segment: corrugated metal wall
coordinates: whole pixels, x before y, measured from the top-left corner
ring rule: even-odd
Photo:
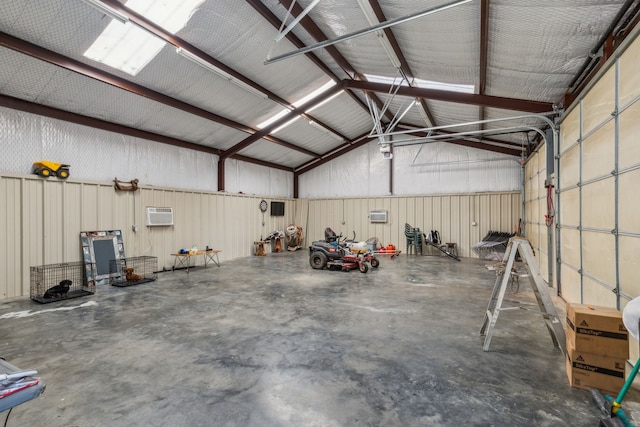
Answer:
[[[385,160],[380,152],[380,147],[377,141],[373,141],[363,146],[299,176],[299,196],[305,198],[349,197],[408,196],[427,194],[465,194],[479,192],[497,192],[520,191],[523,173],[519,158],[468,147],[464,147],[444,142],[428,143],[419,145],[395,147],[393,161]],[[393,178],[393,189],[390,191],[390,173]]]
[[[234,194],[142,187],[136,192],[117,192],[111,183],[83,182],[70,178],[66,182],[52,178],[46,180],[33,175],[6,175],[0,175],[0,198],[6,201],[0,208],[0,299],[29,296],[29,268],[33,266],[81,260],[79,233],[83,231],[122,229],[126,257],[147,255],[158,257],[159,268],[171,268],[174,260],[170,254],[193,245],[222,249],[221,260],[251,256],[254,250],[253,242],[293,223],[303,227],[307,243],[323,237],[324,228],[328,226],[346,234],[355,231],[359,240],[377,236],[383,244],[392,243],[405,252],[404,223],[409,223],[426,231],[438,229],[444,241],[458,243],[460,256],[472,256],[471,246],[481,240],[488,230],[512,231],[520,217],[521,198],[519,192],[452,195],[308,200],[276,199],[285,201],[285,217],[273,217],[259,210],[260,197]],[[146,227],[147,206],[173,208],[175,225],[170,227]],[[368,212],[373,209],[386,209],[389,213],[389,222],[382,224],[369,223]],[[131,230],[134,225],[138,226],[138,232]]]
[[[470,248],[482,239],[489,230],[509,232],[513,232],[521,216],[521,192],[508,192],[506,193],[485,193],[458,195],[440,195],[405,197],[357,198],[341,199],[313,199],[308,201],[309,206],[307,242],[324,238],[324,229],[331,226],[336,232],[351,237],[354,230],[357,240],[365,240],[376,236],[382,244],[395,244],[399,250],[406,251],[406,240],[404,234],[405,222],[424,231],[438,230],[444,242],[452,242],[457,244],[459,254],[464,257],[475,256]],[[370,210],[386,209],[389,214],[389,222],[381,224],[370,223],[368,215]]]
[[[29,268],[33,266],[81,260],[79,233],[85,231],[121,229],[123,233],[126,256],[150,255],[158,257],[159,268],[171,268],[173,261],[171,254],[182,248],[189,248],[194,245],[203,248],[207,245],[224,251],[219,255],[222,260],[252,255],[253,242],[275,230],[284,230],[293,220],[296,214],[294,201],[289,199],[275,199],[285,201],[285,216],[275,217],[260,212],[259,207],[261,197],[208,192],[144,187],[135,192],[119,192],[109,183],[82,182],[71,179],[62,181],[52,178],[47,180],[31,175],[0,175],[0,199],[6,201],[0,207],[0,299],[29,295]],[[145,227],[147,206],[173,208],[175,225],[170,227]],[[131,230],[134,225],[138,226],[138,232]]]

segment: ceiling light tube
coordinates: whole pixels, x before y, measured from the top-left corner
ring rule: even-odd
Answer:
[[[425,109],[423,107],[422,103],[421,103],[417,100],[415,101],[418,107],[419,112],[423,119],[427,125],[427,126],[431,127],[434,125],[433,124],[426,113]]]
[[[231,76],[227,75],[225,72],[224,76],[221,71],[216,68],[211,64],[200,57],[185,49],[180,47],[176,48],[176,53],[210,71],[220,75],[224,77],[229,80]]]
[[[393,66],[397,69],[401,68],[401,64],[399,59],[397,55],[393,49],[387,37],[383,30],[379,30],[376,34],[380,43],[385,51]],[[380,24],[378,19],[368,0],[357,0],[357,1],[367,20],[371,26]]]
[[[386,53],[392,64],[396,69],[400,69],[401,65],[400,61],[397,55],[393,49],[385,34],[381,32],[378,35],[378,39]]]
[[[344,90],[342,90],[338,92],[325,100],[321,102],[309,109],[305,111],[305,113],[309,113],[314,110],[328,103],[338,96],[344,93]]]
[[[342,137],[334,133],[333,132],[314,121],[309,121],[309,124],[317,129],[318,129],[332,137],[337,140],[343,142],[344,140]]]
[[[106,15],[124,24],[128,22],[129,20],[127,16],[107,5],[98,0],[80,0],[85,3],[97,9]]]
[[[239,87],[249,92],[262,99],[268,99],[268,95],[246,83],[221,70],[202,58],[183,48],[179,47],[175,50],[178,54],[213,73]]]
[[[247,91],[260,98],[265,100],[268,99],[268,95],[248,84],[242,81],[232,77],[229,81],[233,84]]]

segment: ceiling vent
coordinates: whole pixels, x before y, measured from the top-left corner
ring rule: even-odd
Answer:
[[[146,210],[147,213],[146,218],[147,218],[146,225],[149,226],[170,226],[174,224],[173,215],[173,209],[164,207],[147,207]]]
[[[386,223],[388,220],[388,211],[386,210],[371,210],[369,213],[369,218],[371,223]]]

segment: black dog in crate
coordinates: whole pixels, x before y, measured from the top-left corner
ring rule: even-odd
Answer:
[[[72,280],[62,280],[59,284],[50,288],[44,293],[43,298],[47,299],[56,298],[63,298],[67,297],[68,292],[72,284]]]

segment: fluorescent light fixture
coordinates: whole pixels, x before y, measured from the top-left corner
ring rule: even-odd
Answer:
[[[283,110],[256,126],[259,129],[265,128],[286,115],[286,114],[290,112],[288,109],[283,109]]]
[[[178,54],[213,73],[235,85],[263,99],[268,99],[268,96],[264,93],[242,81],[234,77],[193,53],[185,49],[179,47],[175,50]]]
[[[120,12],[114,9],[98,0],[81,0],[86,4],[91,6],[95,8],[111,18],[116,20],[123,24],[129,21],[128,17]]]
[[[244,82],[235,78],[231,78],[230,82],[239,87],[247,91],[260,98],[265,100],[268,99],[268,95],[255,88]]]
[[[319,88],[305,96],[296,101],[292,105],[298,107],[302,105],[315,98],[329,89],[334,86],[335,86],[336,82],[332,80],[330,80]]]
[[[332,87],[336,84],[332,79],[318,89],[292,103],[293,107],[298,107],[304,104],[323,93]],[[273,116],[261,123],[256,126],[259,129],[261,129],[268,126],[272,123],[281,118],[288,113],[295,109],[287,106]],[[306,111],[308,112],[327,102],[335,96],[333,96],[326,100]],[[342,92],[343,91],[336,93],[335,97]],[[283,127],[276,129],[279,130]]]
[[[231,76],[221,70],[220,70],[207,61],[187,50],[180,47],[176,48],[176,53],[208,70],[215,73],[224,78],[231,81]]]
[[[305,111],[305,113],[309,113],[314,110],[328,103],[335,98],[340,95],[344,93],[344,90],[340,90],[342,91],[339,91],[335,94],[318,104],[311,108]]]
[[[385,52],[390,60],[393,66],[397,69],[401,68],[400,60],[393,49],[387,37],[383,30],[380,30],[375,33]],[[371,26],[380,24],[378,19],[368,0],[357,0],[358,3],[361,9],[364,13],[367,20]]]
[[[428,116],[421,103],[416,99],[414,102],[416,103],[418,109],[421,116],[428,127],[430,127],[434,126],[432,122],[430,120]]]
[[[270,132],[270,134],[274,134],[287,127],[296,121],[301,117],[299,116],[295,116],[295,117],[285,123],[277,128]]]
[[[399,59],[392,47],[386,35],[382,31],[377,34],[378,39],[386,53],[391,62],[393,66],[397,69],[401,68],[401,64]]]
[[[330,136],[339,141],[343,142],[344,140],[342,137],[332,132],[314,121],[309,121],[308,123],[312,126],[319,130],[320,130]]]

